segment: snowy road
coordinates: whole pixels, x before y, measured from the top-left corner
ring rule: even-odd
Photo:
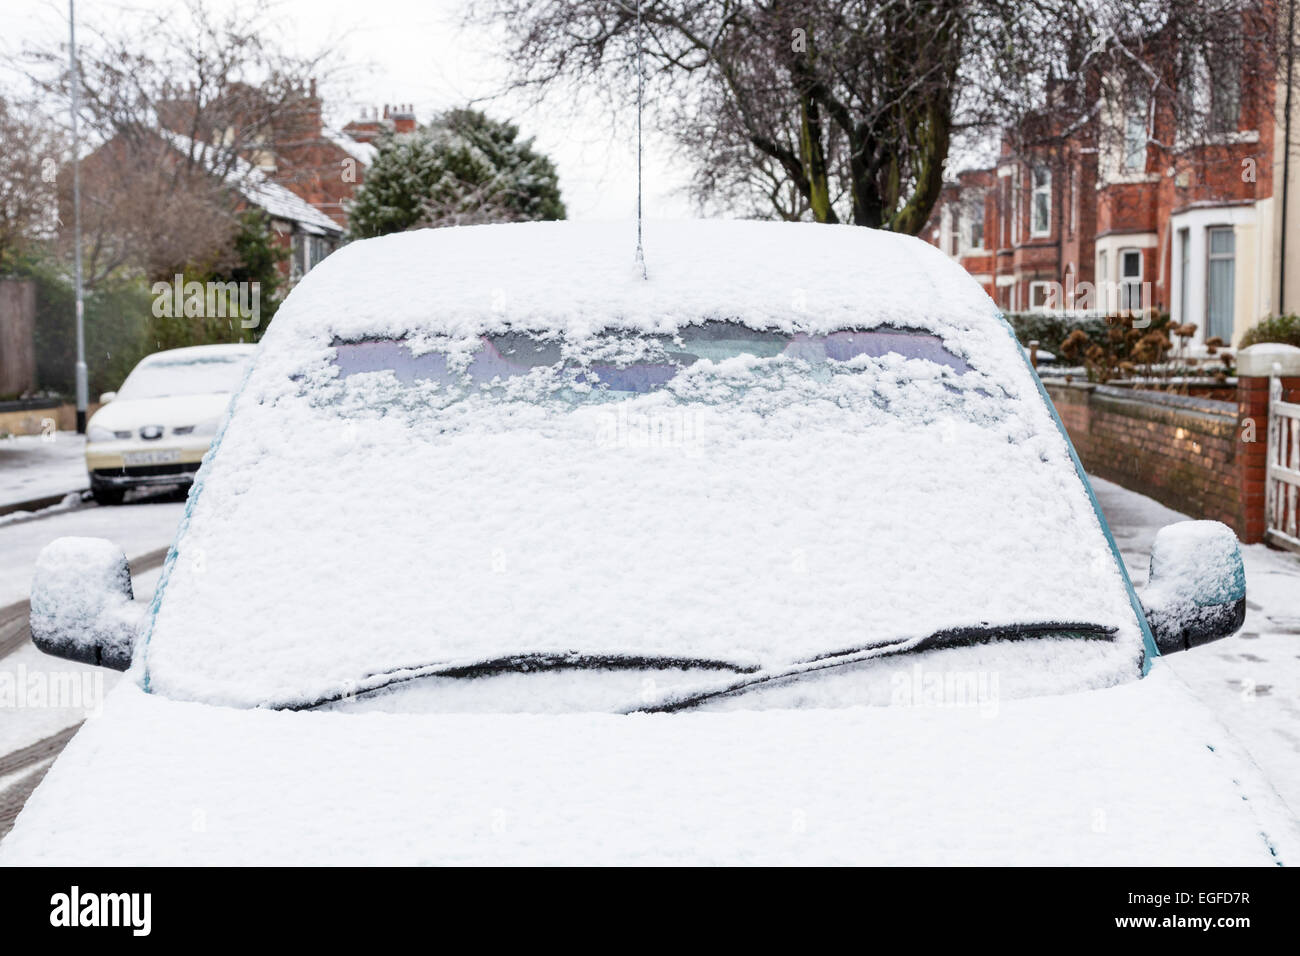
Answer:
[[[88,488],[88,482],[84,454],[85,437],[72,432],[53,432],[47,435],[0,437],[0,511],[14,503],[60,495]]]
[[[1160,666],[1168,666],[1242,743],[1295,815],[1300,816],[1300,556],[1256,544],[1242,547],[1247,583],[1247,614],[1242,630],[1230,638],[1164,659]],[[1137,588],[1146,584],[1150,547],[1158,528],[1187,517],[1111,482],[1094,477],[1091,481]]]
[[[1244,548],[1248,587],[1248,611],[1243,631],[1232,638],[1163,661],[1238,738],[1294,813],[1300,811],[1300,557],[1256,545]],[[12,649],[0,639],[0,674],[13,681],[44,680],[49,687],[58,679],[80,681],[87,694],[78,706],[55,706],[45,703],[0,708],[0,836],[82,720],[95,718],[95,708],[121,675],[44,656],[26,640]],[[46,543],[64,534],[106,537],[119,543],[131,559],[169,546],[185,504],[174,498],[112,508],[85,505],[74,510],[0,523],[0,631],[6,632],[5,613],[27,599],[35,556]],[[1150,545],[1159,527],[1185,517],[1146,498],[1096,478],[1093,485],[1138,587],[1145,582]],[[136,596],[148,600],[159,573],[158,567],[133,569]]]
[[[0,519],[0,677],[13,691],[22,686],[24,692],[0,707],[0,835],[6,832],[24,802],[83,719],[93,719],[105,696],[122,676],[117,672],[48,657],[32,646],[26,628],[26,607],[36,555],[54,538],[70,535],[105,537],[118,543],[133,562],[133,589],[138,599],[150,600],[160,571],[161,552],[171,544],[185,504],[173,495],[115,508],[103,508],[90,504],[70,510],[34,516],[6,516],[9,520]],[[141,556],[152,556],[153,561],[140,561]],[[66,689],[76,689],[71,699]]]

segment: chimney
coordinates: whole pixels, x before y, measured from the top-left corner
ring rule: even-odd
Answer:
[[[304,133],[308,138],[317,139],[322,136],[322,128],[321,101],[317,93],[317,82],[313,76],[310,80],[308,91],[304,101],[303,116]]]
[[[414,112],[413,104],[398,104],[391,116],[393,123],[394,132],[401,134],[414,132],[417,124]]]
[[[350,122],[343,128],[343,132],[357,142],[367,143],[372,142],[394,125],[390,117],[390,107],[385,104],[382,120],[378,107],[362,107],[359,119]]]

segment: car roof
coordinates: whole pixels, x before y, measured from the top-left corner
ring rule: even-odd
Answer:
[[[604,328],[665,332],[708,318],[732,318],[755,327],[809,332],[900,323],[933,331],[996,324],[996,307],[972,277],[936,248],[914,237],[858,227],[797,223],[710,220],[646,223],[644,245],[648,278],[642,279],[634,263],[635,223],[546,222],[417,230],[353,243],[334,253],[302,279],[279,312],[268,336],[360,338],[422,331],[459,336],[523,327],[580,336]]]
[[[234,343],[193,346],[155,352],[145,357],[139,364],[143,366],[159,362],[176,362],[197,361],[207,358],[232,358],[240,356],[252,356],[258,347],[254,344]]]

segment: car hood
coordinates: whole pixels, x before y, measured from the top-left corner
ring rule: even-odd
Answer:
[[[231,399],[229,392],[144,399],[117,399],[101,407],[90,420],[89,424],[111,430],[134,430],[146,425],[162,425],[168,428],[200,425],[218,420],[224,412]]]
[[[1119,687],[1058,697],[1005,702],[992,717],[973,709],[933,707],[638,715],[358,715],[237,710],[166,700],[125,682],[107,700],[102,717],[87,722],[40,785],[0,848],[2,864],[675,864],[1281,864],[1297,858],[1297,824],[1220,724],[1158,663],[1148,679]]]

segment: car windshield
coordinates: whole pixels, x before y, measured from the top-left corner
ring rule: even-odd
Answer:
[[[507,396],[525,379],[536,395],[543,393],[572,403],[597,402],[657,391],[698,362],[716,363],[743,358],[803,362],[822,371],[861,369],[853,360],[886,357],[924,360],[959,374],[969,371],[968,362],[945,347],[940,337],[920,331],[887,327],[868,330],[843,330],[821,335],[755,330],[733,322],[712,321],[686,327],[674,335],[634,336],[610,332],[582,344],[530,332],[509,332],[481,336],[474,340],[385,339],[335,342],[335,363],[340,378],[354,388],[373,387],[386,380],[420,388],[424,393],[441,392],[445,402],[476,394]]]
[[[341,338],[322,335],[289,349],[270,336],[199,483],[148,641],[148,685],[162,694],[247,706],[400,706],[420,708],[655,710],[775,699],[843,680],[846,702],[864,701],[864,671],[876,673],[872,701],[890,703],[882,663],[944,656],[971,671],[1023,676],[1031,690],[1100,686],[1136,675],[1140,646],[1127,593],[1065,446],[1012,337],[1001,329],[936,333],[902,324],[837,330],[757,329],[731,322],[701,321],[666,333],[647,323],[638,329],[487,330]],[[229,654],[231,617],[259,639]]]
[[[512,403],[551,409],[589,407],[658,395],[666,403],[682,406],[729,404],[777,410],[793,401],[826,400],[855,404],[870,420],[915,416],[928,420],[947,411],[972,420],[992,421],[1003,412],[1003,389],[937,336],[920,330],[887,326],[814,334],[753,329],[735,322],[708,321],[682,328],[674,334],[648,335],[609,331],[576,339],[519,330],[459,339],[419,336],[334,342],[327,365],[298,377],[311,403],[353,420],[381,416],[421,427],[432,423],[440,433],[455,430],[486,404]]]
[[[450,388],[490,386],[543,369],[570,373],[560,378],[571,387],[570,397],[580,400],[644,393],[662,388],[681,370],[701,360],[720,361],[745,356],[761,358],[784,357],[819,365],[850,362],[862,356],[879,357],[887,355],[928,360],[961,373],[970,370],[967,362],[946,348],[939,336],[908,329],[843,330],[821,335],[795,334],[755,330],[733,323],[715,321],[685,328],[674,336],[650,336],[637,339],[611,334],[604,337],[603,348],[584,360],[565,349],[563,341],[521,331],[480,337],[478,346],[456,351],[392,339],[336,343],[336,364],[343,378],[367,372],[391,372],[398,381],[436,383]]]
[[[206,394],[230,394],[237,388],[248,365],[249,356],[241,354],[182,357],[161,356],[146,360],[136,367],[127,378],[118,393],[118,399],[135,400]]]

